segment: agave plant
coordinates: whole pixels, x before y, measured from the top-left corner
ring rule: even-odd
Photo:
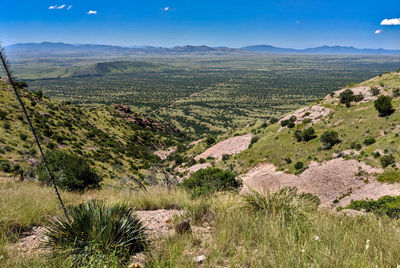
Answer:
[[[138,218],[133,214],[133,210],[125,205],[119,204],[108,206],[102,202],[90,200],[86,203],[68,208],[69,215],[70,219],[63,217],[51,222],[45,233],[45,246],[51,250],[53,257],[65,259],[70,262],[72,266],[102,266],[110,264],[119,266],[127,263],[130,256],[138,252],[145,250],[148,243],[145,233],[145,228]]]
[[[318,197],[311,194],[303,193],[298,193],[297,188],[285,187],[274,193],[261,193],[249,187],[249,193],[243,196],[244,200],[244,206],[245,208],[254,212],[258,212],[265,213],[271,216],[282,216],[286,221],[290,221],[294,215],[303,215],[304,212],[310,211],[316,209],[320,203],[320,201]]]

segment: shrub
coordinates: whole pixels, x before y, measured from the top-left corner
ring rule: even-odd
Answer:
[[[280,120],[278,118],[274,117],[272,117],[269,121],[270,124],[274,124],[278,122]]]
[[[102,202],[90,200],[87,203],[68,208],[69,215],[70,219],[63,217],[51,222],[45,232],[46,238],[44,244],[51,251],[54,258],[65,260],[71,263],[73,267],[116,267],[126,265],[133,254],[140,252],[146,249],[148,243],[146,238],[144,226],[134,214],[132,209],[124,205],[119,204],[108,206]]]
[[[374,102],[374,106],[379,113],[379,116],[384,117],[384,116],[388,116],[394,112],[394,110],[392,106],[391,97],[385,96],[381,96],[376,100]]]
[[[305,128],[303,131],[303,140],[307,142],[308,141],[312,140],[312,139],[316,138],[315,132],[314,128],[310,127],[309,128]]]
[[[299,170],[303,168],[304,166],[303,162],[299,161],[295,163],[294,168],[297,170]]]
[[[205,141],[208,146],[210,146],[214,144],[215,142],[215,138],[212,136],[208,136]]]
[[[294,132],[294,136],[297,141],[300,142],[303,140],[303,132],[301,130],[297,130]]]
[[[26,134],[22,133],[20,133],[20,139],[23,141],[27,140],[28,136]]]
[[[50,171],[51,171],[56,181],[56,183],[60,188],[72,191],[77,190],[83,190],[87,189],[98,188],[99,184],[102,180],[96,173],[95,171],[91,169],[87,161],[75,154],[69,154],[63,151],[54,151],[46,155]],[[51,183],[44,164],[42,161],[36,169],[36,173],[38,176],[39,181],[49,184]]]
[[[287,164],[291,164],[292,162],[291,158],[289,157],[288,157],[284,159]]]
[[[400,197],[385,196],[375,200],[363,200],[351,201],[349,206],[347,208],[358,210],[363,210],[367,212],[371,212],[381,216],[386,215],[392,218],[400,218]]]
[[[5,122],[4,125],[4,129],[9,130],[11,127],[11,125],[7,122]]]
[[[250,142],[250,144],[252,144],[256,143],[259,139],[259,137],[258,136],[254,136],[254,138],[253,136]]]
[[[225,161],[229,160],[231,157],[231,155],[227,154],[223,154],[222,156],[222,160]]]
[[[7,112],[6,112],[2,110],[0,110],[0,120],[5,120],[7,115]]]
[[[290,120],[282,120],[281,122],[281,126],[284,127],[288,125],[289,121]]]
[[[339,97],[340,103],[344,104],[347,106],[345,107],[350,107],[351,101],[353,101],[354,94],[352,90],[351,89],[347,89],[340,93]]]
[[[306,119],[303,119],[302,123],[305,124],[311,123],[312,121],[312,119],[308,118],[304,118]]]
[[[323,144],[323,146],[322,148],[326,150],[332,148],[335,144],[340,143],[340,141],[338,137],[338,133],[335,131],[325,131],[321,136],[321,138],[320,139]]]
[[[350,148],[355,150],[359,150],[363,147],[362,146],[361,144],[356,142],[352,142],[350,145]]]
[[[383,168],[385,168],[389,166],[390,165],[395,164],[395,157],[391,154],[387,155],[385,155],[381,157],[380,162]]]
[[[367,138],[363,141],[364,144],[368,146],[369,145],[374,144],[376,142],[375,138],[371,137]]]
[[[189,178],[184,180],[181,185],[186,189],[191,191],[193,197],[212,194],[216,192],[223,191],[238,190],[242,186],[242,182],[236,178],[236,174],[228,170],[221,170],[223,169],[209,167],[209,168],[199,170],[193,173]]]
[[[397,88],[393,89],[393,97],[399,97],[400,95],[400,88]]]
[[[0,161],[0,170],[4,172],[10,172],[11,170],[11,166],[9,160],[5,159],[1,160]]]
[[[376,87],[371,87],[370,91],[372,95],[372,96],[376,96],[380,94],[380,89]]]

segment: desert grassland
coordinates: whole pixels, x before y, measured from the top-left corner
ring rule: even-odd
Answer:
[[[387,154],[392,154],[396,159],[400,159],[399,145],[400,141],[398,123],[400,119],[400,99],[397,97],[392,100],[393,107],[396,111],[388,117],[379,117],[378,112],[374,107],[373,101],[353,105],[348,108],[343,105],[338,105],[338,100],[322,100],[315,103],[328,108],[332,110],[328,116],[313,124],[317,138],[307,142],[297,142],[293,135],[297,129],[303,129],[311,124],[300,124],[291,129],[286,127],[279,131],[281,126],[278,122],[263,129],[260,125],[252,127],[254,133],[261,138],[250,148],[233,157],[225,163],[221,162],[216,165],[222,167],[232,164],[239,173],[245,171],[261,162],[271,162],[280,169],[291,173],[295,170],[293,166],[298,160],[307,165],[312,161],[320,162],[332,159],[333,153],[347,150],[351,150],[351,143],[360,143],[362,147],[358,153],[349,153],[345,158],[363,161],[372,166],[376,167],[380,166],[379,158],[373,158],[372,153],[379,150],[382,156],[385,149]],[[384,83],[385,87],[382,91],[390,91],[400,86],[400,78],[399,73],[388,73],[359,85],[380,86],[380,82]],[[325,130],[333,130],[338,132],[341,142],[329,150],[321,150],[320,137]],[[363,141],[370,137],[375,138],[376,142],[370,145],[364,145]],[[293,163],[288,164],[284,158],[290,158]]]
[[[51,62],[45,59],[15,60],[16,75],[22,79],[26,79],[32,91],[42,90],[45,95],[55,99],[84,105],[120,103],[130,105],[136,109],[174,123],[182,128],[195,139],[210,134],[221,134],[230,132],[256,122],[261,123],[271,117],[279,117],[301,106],[307,105],[319,98],[350,83],[357,83],[385,72],[398,70],[400,56],[332,55],[239,54],[233,55],[139,56],[122,59],[132,61],[133,66],[138,61],[154,64],[144,68],[116,68],[114,60],[120,61],[122,58],[90,58],[90,56],[81,58],[51,58]],[[96,62],[108,62],[110,71],[94,76],[88,75]],[[47,72],[52,66],[54,71]]]
[[[182,208],[192,220],[192,225],[202,225],[205,221],[212,225],[212,237],[204,246],[207,258],[204,265],[208,267],[228,266],[233,267],[307,267],[313,265],[324,267],[387,267],[400,264],[400,235],[399,222],[385,217],[381,218],[371,215],[352,217],[337,215],[332,212],[316,210],[303,210],[297,207],[291,208],[289,204],[274,208],[273,213],[258,209],[249,209],[249,205],[241,195],[234,193],[222,193],[209,197],[193,199],[182,189],[149,188],[148,192],[117,189],[105,186],[102,190],[94,190],[83,193],[61,193],[67,205],[80,203],[90,199],[104,200],[109,203],[124,202],[138,209]],[[66,263],[55,263],[41,255],[34,255],[27,257],[9,254],[8,247],[17,240],[19,232],[38,225],[45,226],[54,216],[58,216],[61,212],[52,188],[35,183],[7,181],[0,182],[0,226],[1,230],[0,251],[0,265],[4,267],[64,267]],[[198,235],[173,235],[154,242],[146,254],[148,267],[195,267],[192,257],[187,255],[189,251],[196,253],[200,248]]]

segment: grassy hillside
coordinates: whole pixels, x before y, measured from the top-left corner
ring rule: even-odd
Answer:
[[[337,154],[347,159],[357,159],[373,166],[381,166],[380,160],[386,155],[393,155],[397,162],[400,161],[400,129],[398,125],[400,118],[400,98],[396,90],[400,91],[400,71],[382,75],[350,87],[355,92],[362,87],[365,96],[363,101],[357,103],[353,101],[350,107],[340,103],[338,93],[334,96],[323,99],[314,104],[327,110],[327,114],[315,121],[311,121],[307,111],[312,113],[311,106],[307,107],[298,119],[294,128],[282,127],[280,122],[254,126],[251,130],[259,139],[248,149],[219,165],[234,165],[239,172],[245,171],[261,162],[271,162],[280,169],[290,173],[295,173],[294,164],[299,161],[303,162],[306,167],[313,161],[320,162],[331,159]],[[380,117],[378,112],[374,107],[374,100],[382,95],[392,96],[392,104],[395,112],[386,117]],[[320,137],[326,131],[334,131],[338,133],[340,142],[328,150],[324,150]],[[294,133],[298,130],[302,131],[309,127],[315,128],[315,138],[308,141],[297,141]],[[370,88],[376,88],[380,92],[375,96],[371,96]]]
[[[158,162],[159,158],[153,154],[153,150],[175,145],[183,140],[183,134],[173,126],[133,111],[127,106],[116,105],[112,106],[101,105],[89,108],[84,108],[66,103],[57,102],[25,90],[21,90],[24,102],[43,145],[46,151],[57,149],[70,151],[82,156],[90,161],[92,166],[105,178],[119,178],[129,175],[141,176],[142,171],[149,168],[151,163]],[[9,162],[11,171],[15,165],[20,165],[29,174],[38,160],[38,151],[15,97],[9,86],[0,81],[0,159]]]

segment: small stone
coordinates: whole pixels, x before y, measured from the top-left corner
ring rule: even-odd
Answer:
[[[208,258],[204,255],[199,255],[201,256],[197,256],[195,259],[195,262],[198,263],[202,263],[203,261],[207,259]]]

